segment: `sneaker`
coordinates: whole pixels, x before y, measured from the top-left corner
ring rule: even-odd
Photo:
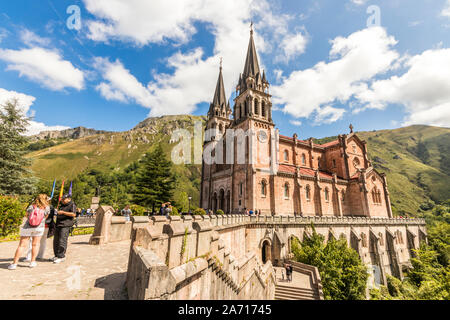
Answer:
[[[37,265],[36,261],[32,261],[34,262],[30,262],[29,267],[32,268],[36,267]]]
[[[52,261],[54,261],[59,258],[55,257],[57,256],[53,257],[47,260],[54,262]]]
[[[11,264],[8,266],[8,270],[15,270],[17,268],[17,264]]]
[[[65,261],[65,258],[58,258],[54,260],[53,259],[53,263],[58,264]]]

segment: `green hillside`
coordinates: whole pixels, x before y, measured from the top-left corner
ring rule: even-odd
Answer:
[[[360,137],[367,141],[370,158],[374,167],[387,175],[392,204],[394,211],[401,212],[415,213],[423,202],[430,199],[436,202],[441,202],[450,199],[450,129],[430,126],[412,126],[399,129],[357,133]]]
[[[38,178],[43,179],[43,183],[50,184],[54,179],[70,181],[75,179],[79,174],[88,172],[93,169],[102,172],[114,171],[119,173],[141,158],[145,152],[151,151],[157,143],[161,143],[168,158],[174,145],[170,143],[172,132],[177,129],[186,129],[192,133],[195,121],[204,121],[204,117],[190,116],[166,116],[158,118],[150,118],[142,122],[132,130],[126,132],[108,133],[91,136],[71,141],[30,153],[27,156],[33,160],[31,169]],[[197,165],[175,165],[174,169],[177,179],[176,194],[183,192],[193,197],[193,203],[199,203],[198,190],[200,186],[201,166]]]
[[[450,199],[450,129],[426,126],[412,126],[398,129],[369,132],[359,132],[358,135],[368,143],[369,155],[376,169],[387,174],[394,212],[399,213],[405,212],[415,214],[421,204],[430,199],[439,202]],[[194,121],[205,121],[205,117],[187,116],[166,116],[157,118],[150,118],[142,122],[132,130],[124,132],[99,134],[63,143],[28,154],[33,160],[32,171],[40,178],[51,182],[54,178],[70,180],[75,179],[79,174],[94,169],[106,172],[121,172],[136,161],[160,141],[168,157],[174,145],[169,142],[174,129],[188,129],[192,134]],[[175,165],[174,170],[178,179],[175,195],[184,192],[192,196],[194,204],[198,204],[201,169],[200,165]],[[326,141],[331,139],[325,138],[318,141]]]

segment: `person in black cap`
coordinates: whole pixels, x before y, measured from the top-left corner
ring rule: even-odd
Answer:
[[[67,194],[62,197],[62,205],[57,212],[56,227],[54,236],[53,247],[55,256],[53,259],[53,263],[59,263],[65,261],[65,254],[67,249],[68,239],[71,227],[73,226],[77,211],[77,208],[75,204],[72,200],[70,195]]]

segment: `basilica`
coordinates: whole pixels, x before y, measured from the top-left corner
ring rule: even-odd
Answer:
[[[372,166],[368,156],[366,142],[360,139],[350,126],[350,134],[340,134],[336,140],[323,144],[315,144],[312,139],[300,140],[296,133],[291,137],[281,135],[272,119],[272,105],[269,90],[270,85],[264,71],[260,69],[252,29],[243,72],[239,76],[233,110],[225,93],[221,64],[215,93],[207,115],[206,131],[213,134],[205,134],[200,200],[200,207],[216,211],[220,209],[226,213],[242,213],[246,210],[257,210],[262,215],[333,216],[337,217],[354,216],[392,218],[392,214],[386,176],[377,172]],[[204,161],[208,157],[214,156],[218,147],[222,150],[219,162]],[[239,161],[238,148],[244,145],[242,154],[244,161]],[[244,132],[244,139],[237,138],[236,132]]]

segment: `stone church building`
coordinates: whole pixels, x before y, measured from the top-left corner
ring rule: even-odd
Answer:
[[[246,210],[258,210],[263,215],[335,216],[333,217],[355,216],[392,218],[392,214],[386,176],[377,172],[372,166],[367,154],[367,144],[355,134],[351,125],[350,133],[339,135],[338,139],[324,144],[315,144],[312,139],[300,140],[295,133],[292,137],[280,135],[272,119],[272,104],[269,89],[270,85],[264,71],[260,69],[252,29],[243,73],[239,77],[233,111],[226,97],[221,66],[215,92],[207,117],[201,185],[200,207],[216,211],[220,209],[227,213],[242,213]],[[208,157],[213,157],[216,161],[204,161]],[[239,161],[240,154],[243,161]]]

